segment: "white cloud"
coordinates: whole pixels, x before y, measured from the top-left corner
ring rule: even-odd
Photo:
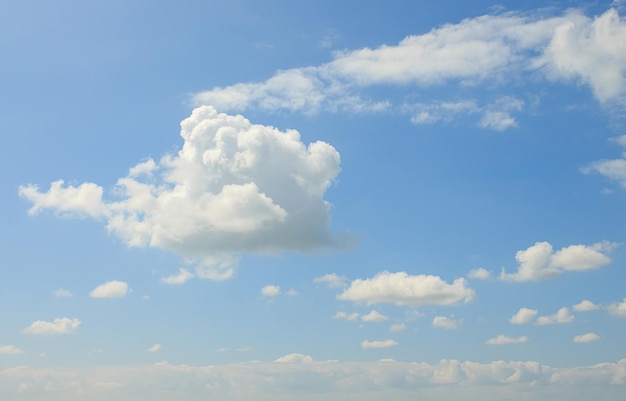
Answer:
[[[278,296],[281,292],[280,286],[274,285],[265,285],[261,290],[261,294],[266,297],[273,297]]]
[[[383,315],[378,312],[374,310],[371,311],[371,312],[365,315],[361,316],[361,320],[365,321],[366,322],[380,322],[388,319],[388,317]]]
[[[121,298],[126,296],[129,290],[128,284],[125,282],[114,280],[112,280],[98,286],[89,293],[89,296],[93,298]]]
[[[71,291],[61,288],[57,288],[53,293],[54,297],[59,298],[67,298],[72,297],[72,295]]]
[[[293,289],[289,289],[286,293],[286,295],[290,296],[294,296],[298,295],[298,292],[297,291]]]
[[[622,157],[617,159],[604,160],[596,161],[585,167],[581,171],[586,174],[591,173],[598,173],[612,180],[619,182],[622,187],[626,188],[626,135],[623,135],[617,138],[612,139],[623,147]]]
[[[537,319],[537,324],[540,325],[559,324],[570,323],[574,321],[575,317],[570,314],[569,308],[565,307],[559,309],[557,313],[552,315],[546,316],[542,316]]]
[[[405,272],[392,273],[385,271],[369,279],[357,279],[352,282],[349,287],[336,297],[339,299],[370,304],[389,302],[399,305],[409,305],[413,306],[424,305],[439,305],[443,306],[452,305],[462,302],[466,303],[472,300],[475,294],[473,290],[467,287],[467,281],[463,278],[458,278],[450,285],[437,276],[427,275],[409,275]]]
[[[183,268],[180,268],[178,274],[165,277],[161,278],[161,281],[167,284],[175,285],[182,284],[196,276],[194,274]]]
[[[593,342],[599,340],[600,338],[597,334],[593,333],[585,333],[587,334],[578,335],[573,338],[573,342],[578,343],[584,343]]]
[[[57,318],[50,322],[39,320],[36,321],[22,331],[25,333],[30,334],[68,334],[74,331],[80,326],[81,322],[79,319],[70,319],[65,317],[63,318]]]
[[[273,361],[276,363],[312,363],[314,359],[310,356],[297,353],[292,353],[287,355],[285,355]]]
[[[528,337],[526,336],[522,336],[517,338],[513,338],[502,335],[499,335],[496,337],[488,340],[484,343],[491,345],[502,345],[507,344],[524,343],[528,341]]]
[[[593,311],[599,309],[599,306],[588,300],[584,300],[579,303],[573,306],[573,310],[578,312],[582,312]]]
[[[553,252],[553,248],[551,244],[547,242],[538,242],[526,249],[517,252],[515,258],[519,264],[518,268],[516,273],[506,273],[503,267],[500,277],[502,280],[523,282],[521,281],[533,281],[551,278],[559,275],[567,271],[582,271],[594,269],[604,266],[610,262],[610,258],[603,253],[612,250],[613,243],[603,242],[589,246],[581,245],[573,245],[563,248],[556,252]]]
[[[460,324],[461,324],[462,320],[455,320],[447,317],[441,316],[435,316],[432,322],[432,326],[438,328],[442,328],[448,330],[457,329]]]
[[[331,274],[326,274],[313,280],[316,283],[322,283],[326,284],[330,288],[338,288],[345,287],[348,281],[347,277],[343,276],[339,276],[335,273],[329,273]]]
[[[386,339],[388,340],[376,341],[370,341],[366,340],[362,341],[361,346],[362,348],[369,349],[383,348],[387,348],[398,345],[397,341],[390,339]]]
[[[531,82],[542,76],[565,82],[576,81],[588,85],[601,102],[617,101],[623,103],[626,92],[626,56],[626,24],[614,8],[592,19],[575,10],[571,10],[558,17],[547,17],[539,12],[533,14],[512,13],[481,16],[442,26],[424,34],[407,36],[397,44],[335,52],[333,60],[324,64],[278,71],[264,82],[240,83],[225,87],[218,87],[196,94],[192,100],[197,104],[210,104],[227,111],[243,111],[252,107],[271,112],[283,110],[312,114],[322,110],[337,112],[383,111],[392,107],[386,100],[375,100],[363,95],[364,90],[375,85],[390,85],[410,88],[457,84],[465,88],[481,84],[503,86],[508,83]],[[436,102],[431,105],[416,104],[411,118],[414,123],[421,124],[450,119],[450,115],[476,113],[471,101]],[[521,110],[521,105],[507,104],[500,107],[481,107],[483,117],[479,124],[486,128],[501,130],[516,126],[517,122],[510,112]]]
[[[342,311],[338,311],[333,317],[333,319],[342,319],[351,321],[355,320],[359,318],[360,314],[355,312],[353,313],[347,313]]]
[[[404,323],[400,323],[398,324],[393,324],[389,329],[390,332],[398,332],[403,331],[406,329],[406,325]]]
[[[525,308],[520,308],[517,313],[510,318],[509,321],[512,324],[523,324],[528,323],[533,320],[533,318],[537,315],[538,311],[533,309]]]
[[[491,272],[481,267],[481,268],[471,270],[468,275],[468,278],[473,279],[486,280],[491,278]]]
[[[147,352],[154,353],[160,351],[162,347],[160,344],[155,344],[153,345],[147,349]]]
[[[607,307],[608,311],[613,315],[621,317],[626,317],[626,298],[624,298],[622,302],[620,302],[614,303],[608,306]]]
[[[305,252],[320,248],[345,246],[348,234],[340,238],[331,233],[329,203],[323,199],[324,194],[340,172],[340,155],[330,144],[318,141],[305,146],[296,130],[281,131],[272,127],[252,124],[241,115],[219,114],[212,106],[196,108],[189,117],[181,122],[182,149],[176,154],[163,156],[159,162],[149,160],[131,168],[128,175],[117,180],[113,193],[113,200],[103,199],[103,188],[92,183],[82,184],[78,187],[66,186],[60,181],[53,183],[48,191],[41,192],[35,185],[20,186],[19,193],[33,204],[29,213],[34,214],[44,209],[105,219],[107,230],[132,247],[153,247],[173,252],[198,263],[196,274],[199,278],[224,279],[233,276],[239,252],[276,253],[282,251],[296,251]]]
[[[0,355],[17,355],[22,354],[25,352],[20,349],[12,345],[0,345]]]

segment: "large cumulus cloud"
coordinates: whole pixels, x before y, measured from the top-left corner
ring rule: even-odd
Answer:
[[[317,248],[340,246],[344,240],[332,234],[328,203],[323,196],[340,171],[340,155],[330,144],[319,141],[306,145],[301,141],[299,133],[293,130],[281,131],[273,127],[251,124],[244,116],[219,113],[212,106],[203,106],[194,110],[191,116],[181,122],[182,149],[176,154],[163,156],[159,161],[150,159],[130,168],[128,175],[119,179],[112,192],[112,199],[104,199],[104,188],[94,183],[84,183],[77,186],[67,185],[61,180],[53,182],[47,191],[42,191],[35,185],[20,186],[19,193],[33,204],[28,213],[35,214],[47,208],[65,215],[87,216],[104,220],[108,231],[130,246],[158,248],[177,253],[188,259],[199,261],[197,276],[220,280],[230,277],[237,262],[236,254],[243,252],[277,253],[284,250],[306,252]]]

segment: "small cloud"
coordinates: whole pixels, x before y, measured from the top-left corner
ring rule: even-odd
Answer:
[[[510,324],[524,324],[528,323],[534,319],[538,312],[537,310],[526,308],[520,308],[518,312],[509,319]]]
[[[441,316],[437,316],[432,320],[432,325],[433,327],[446,329],[446,330],[457,329],[460,323],[461,325],[462,321],[463,320],[455,320],[447,317]]]
[[[599,309],[600,307],[592,302],[588,300],[584,300],[579,303],[573,306],[573,310],[578,312],[582,312],[593,311]]]
[[[293,353],[281,357],[273,361],[273,362],[278,363],[312,363],[313,361],[312,357],[308,355],[305,355],[297,353]]]
[[[390,339],[386,339],[388,340],[378,341],[371,341],[365,340],[361,343],[361,347],[367,349],[385,348],[392,347],[398,345],[397,341]]]
[[[502,335],[497,336],[497,337],[487,340],[485,343],[489,345],[500,345],[509,344],[520,343],[524,343],[528,341],[528,337],[526,336],[522,336],[517,338],[513,338]]]
[[[576,317],[570,314],[569,308],[563,307],[555,314],[547,316],[542,316],[537,319],[537,324],[540,325],[561,324],[570,323],[574,321]]]
[[[381,314],[374,310],[371,311],[371,312],[367,314],[362,316],[361,319],[362,320],[366,322],[378,322],[383,321],[388,319],[389,318]]]
[[[481,268],[471,270],[468,275],[468,279],[469,278],[473,279],[486,280],[491,278],[491,272],[481,267]]]
[[[17,355],[22,354],[25,352],[20,349],[12,345],[4,345],[0,346],[0,355]]]
[[[244,346],[244,347],[237,348],[236,351],[239,352],[248,352],[252,350],[252,348],[248,346]]]
[[[342,311],[338,311],[333,317],[333,319],[342,319],[351,321],[355,320],[359,318],[360,314],[355,312],[353,313],[347,313]]]
[[[267,285],[262,288],[260,292],[263,296],[268,297],[274,297],[279,295],[281,291],[280,286],[274,285]]]
[[[72,295],[71,291],[61,288],[57,288],[53,293],[54,297],[59,298],[68,298],[72,297]]]
[[[599,340],[600,338],[597,334],[593,333],[585,333],[587,334],[578,335],[573,338],[573,342],[578,343],[584,343],[593,342]]]
[[[331,274],[326,274],[313,280],[316,283],[321,283],[325,284],[330,288],[338,288],[345,287],[349,280],[344,276],[339,276],[335,273],[329,273]]]
[[[183,284],[194,277],[196,276],[185,268],[180,268],[178,274],[173,275],[161,278],[161,282],[172,285],[178,285]]]
[[[607,309],[612,315],[620,317],[626,317],[626,298],[624,298],[622,302],[614,303],[610,305],[607,306]]]
[[[30,334],[68,334],[74,331],[80,326],[81,322],[79,319],[70,319],[65,317],[63,318],[57,318],[50,322],[39,320],[36,321],[22,331],[25,333]]]
[[[294,296],[298,295],[298,292],[293,289],[289,289],[286,293],[286,295],[290,296]]]
[[[162,347],[160,344],[155,344],[153,345],[147,349],[147,353],[148,352],[154,353],[160,351]]]
[[[398,332],[402,331],[406,329],[406,325],[404,323],[400,323],[398,324],[394,324],[390,327],[389,331],[392,332]]]
[[[125,297],[129,290],[128,284],[124,282],[120,281],[113,280],[100,285],[90,292],[89,296],[93,298],[120,298]]]
[[[230,351],[228,347],[223,347],[221,348],[216,349],[216,352],[220,352],[221,353]]]

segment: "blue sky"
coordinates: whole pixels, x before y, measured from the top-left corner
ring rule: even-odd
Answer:
[[[9,400],[155,399],[298,400],[326,398],[330,400],[431,399],[620,399],[626,380],[625,194],[626,6],[622,1],[498,2],[317,2],[309,4],[280,1],[182,2],[155,5],[147,1],[47,4],[7,1],[0,4],[0,108],[5,155],[1,160],[2,330],[0,334],[0,392]]]

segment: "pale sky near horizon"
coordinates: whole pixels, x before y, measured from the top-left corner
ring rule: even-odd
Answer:
[[[381,400],[386,399],[467,400],[622,400],[626,383],[626,5],[623,1],[488,2],[484,1],[322,1],[309,3],[278,1],[82,2],[71,0],[54,3],[9,0],[0,4],[0,124],[3,134],[1,264],[0,398],[10,400],[224,400]]]

